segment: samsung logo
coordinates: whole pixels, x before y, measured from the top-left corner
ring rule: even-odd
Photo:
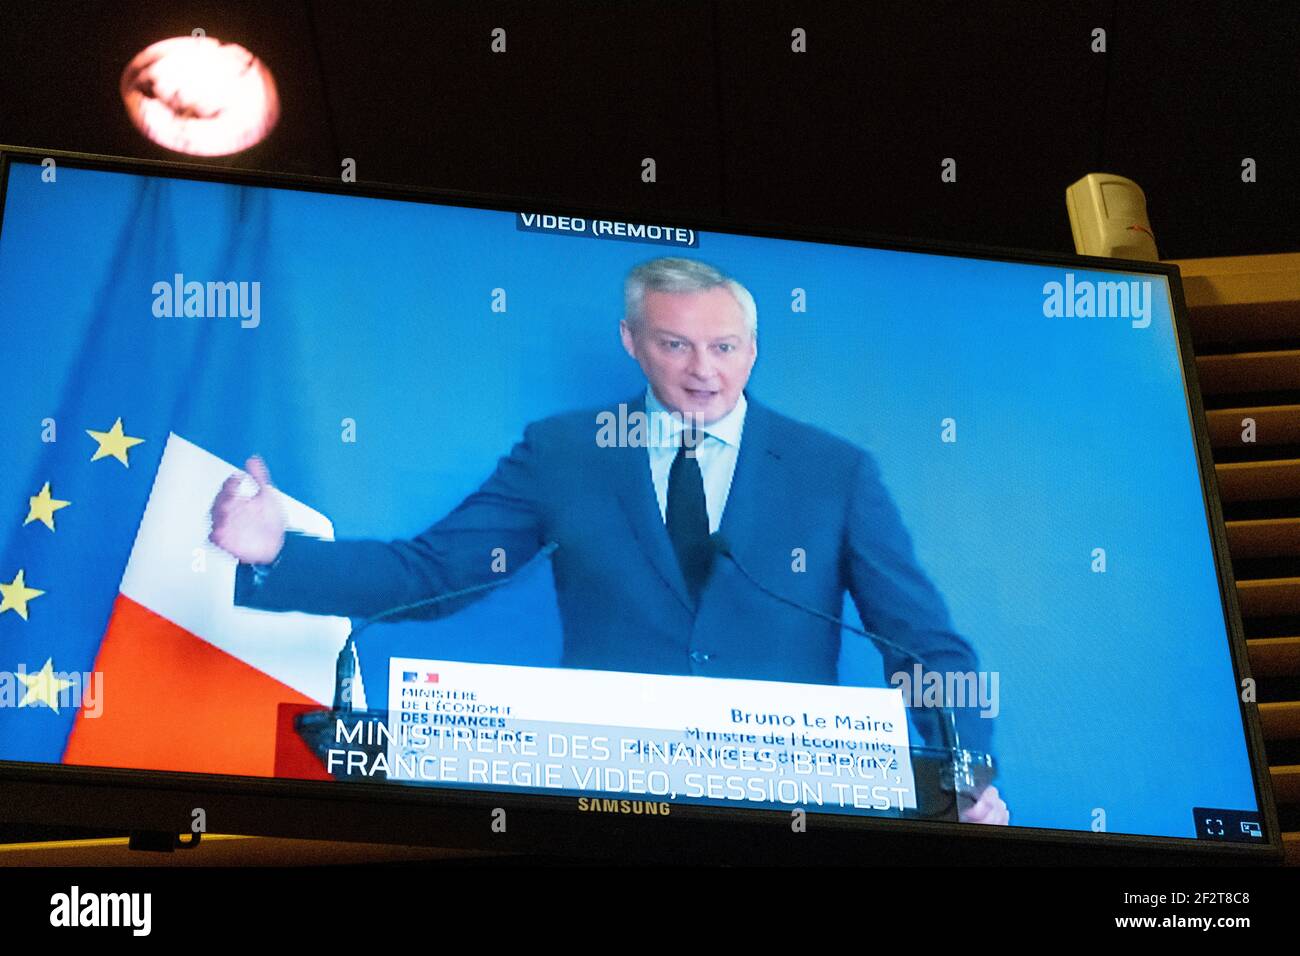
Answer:
[[[1043,316],[1051,318],[1067,317],[1130,318],[1132,328],[1147,328],[1151,321],[1152,295],[1151,282],[1147,280],[1113,281],[1096,282],[1089,280],[1076,280],[1074,273],[1066,273],[1065,282],[1050,281],[1043,286]]]
[[[586,812],[616,813],[618,814],[667,816],[670,812],[670,804],[639,800],[590,798],[583,797],[578,799],[578,810]]]

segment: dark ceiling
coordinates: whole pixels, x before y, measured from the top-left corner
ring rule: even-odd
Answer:
[[[856,228],[873,234],[1071,252],[1063,190],[1087,171],[1120,172],[1143,185],[1161,254],[1167,258],[1300,250],[1300,2],[1217,5],[1100,2],[983,4],[918,0],[900,3],[620,2],[340,2],[329,0],[241,3],[196,1],[74,2],[2,0],[0,9],[0,143],[176,160],[135,133],[118,99],[117,78],[132,55],[157,40],[203,28],[209,36],[244,44],[268,63],[279,83],[285,115],[269,140],[223,164],[337,177],[343,157],[355,158],[360,179],[593,203],[666,219],[673,213]],[[807,31],[807,53],[791,53],[790,34],[798,26]],[[1107,29],[1108,52],[1089,51],[1094,27]],[[507,53],[490,52],[490,32],[506,29]],[[1258,182],[1241,182],[1241,160],[1256,159]],[[941,182],[940,163],[957,159],[957,183]],[[644,157],[656,159],[658,182],[640,181]]]

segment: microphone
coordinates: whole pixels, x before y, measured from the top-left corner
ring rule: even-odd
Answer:
[[[559,548],[558,543],[552,541],[545,544],[512,574],[485,582],[389,608],[367,618],[352,630],[339,654],[336,664],[336,682],[333,711],[353,712],[352,694],[344,694],[344,687],[351,688],[359,667],[355,639],[370,626],[397,615],[470,595],[495,589],[509,583],[533,565],[553,555]]]
[[[782,603],[838,626],[897,652],[921,665],[923,670],[931,670],[927,661],[915,652],[879,635],[854,625],[839,617],[801,603],[768,587],[752,575],[734,553],[728,540],[720,534],[711,536],[711,543],[716,554],[726,559],[753,585],[765,594]],[[939,728],[944,747],[956,754],[960,747],[954,712],[946,705],[937,708],[939,719]]]

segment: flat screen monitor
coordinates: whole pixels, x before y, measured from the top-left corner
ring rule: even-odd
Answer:
[[[5,439],[0,484],[0,780],[11,820],[171,832],[257,833],[609,854],[783,855],[1082,850],[1275,859],[1281,849],[1245,667],[1245,651],[1175,266],[905,243],[837,233],[155,163],[9,149],[0,168],[0,425]]]

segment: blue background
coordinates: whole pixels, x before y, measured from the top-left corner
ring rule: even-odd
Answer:
[[[278,487],[329,515],[339,537],[406,537],[422,531],[478,486],[534,418],[638,394],[645,382],[618,342],[623,274],[638,261],[665,254],[700,257],[744,282],[759,304],[759,356],[749,391],[772,407],[860,443],[875,455],[927,569],[1001,690],[994,745],[1013,824],[1086,830],[1101,807],[1111,832],[1193,836],[1191,806],[1256,807],[1165,288],[1155,277],[1151,327],[1135,330],[1126,319],[1043,317],[1043,283],[1063,280],[1066,269],[704,233],[697,249],[516,231],[515,214],[64,169],[44,184],[37,166],[13,166],[0,238],[0,422],[6,441],[0,490],[0,579],[25,566],[29,584],[51,592],[32,604],[32,621],[0,614],[0,668],[37,670],[55,646],[57,671],[90,668],[168,429],[235,463],[261,452]],[[549,575],[541,573],[445,622],[378,626],[365,634],[361,660],[372,702],[384,699],[389,654],[546,665],[559,660],[560,635]],[[181,272],[187,279],[261,281],[261,326],[243,330],[236,319],[154,318],[152,285]],[[0,758],[58,761],[72,715],[0,708]],[[106,429],[119,414],[148,444],[132,450],[132,468],[92,471],[84,428]],[[78,495],[79,507],[58,513],[59,535],[21,525],[30,497],[53,475],[55,497]],[[882,684],[879,655],[850,635],[842,660],[843,683]],[[59,443],[40,442],[41,419],[59,421]],[[1091,550],[1106,548],[1107,573],[1091,572]],[[958,441],[940,441],[942,419],[956,419]],[[792,289],[807,291],[807,313],[791,311]],[[340,441],[342,419],[356,420],[357,442]],[[490,310],[495,288],[507,290],[507,313]]]

